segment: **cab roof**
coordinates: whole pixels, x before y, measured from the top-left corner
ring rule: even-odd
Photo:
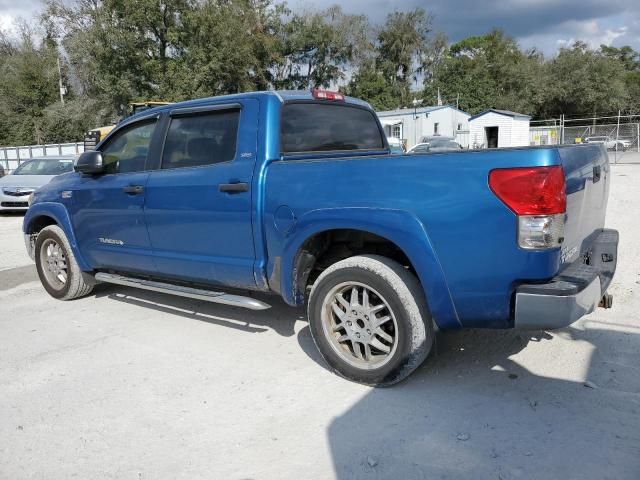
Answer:
[[[259,91],[225,95],[204,98],[184,101],[161,106],[146,110],[131,116],[126,119],[126,124],[133,120],[149,115],[151,113],[157,113],[178,108],[205,106],[213,102],[228,101],[249,98],[256,98],[275,97],[282,103],[304,100],[332,103],[343,103],[372,108],[367,102],[351,97],[345,96],[343,101],[319,100],[315,98],[310,90],[275,90],[273,91]]]

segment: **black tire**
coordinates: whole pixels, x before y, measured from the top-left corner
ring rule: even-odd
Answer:
[[[374,255],[359,255],[337,262],[325,270],[314,283],[309,297],[308,314],[311,334],[316,346],[333,372],[349,380],[370,386],[388,386],[403,380],[422,364],[430,352],[434,339],[434,329],[421,286],[416,277],[398,263],[385,257]],[[385,318],[391,316],[392,320],[386,320],[385,326],[387,337],[393,337],[393,342],[382,342],[374,337],[381,327],[377,319],[368,324],[370,317],[359,317],[360,313],[357,309],[368,303],[372,294],[378,309],[382,303],[387,305]],[[368,290],[366,302],[363,293],[356,293],[356,303],[362,298],[363,305],[356,305],[354,310],[341,304],[345,311],[336,312],[335,307],[342,303],[336,299],[338,294],[344,301],[343,293],[351,298],[354,293],[349,293],[350,285]],[[378,350],[375,345],[382,345],[389,349],[388,353]],[[365,361],[368,353],[370,359],[378,357],[384,360],[373,360],[367,365]],[[361,344],[357,343],[362,338],[367,340]],[[368,326],[375,332],[372,336]],[[365,342],[370,344],[367,352]],[[352,335],[358,335],[357,341]]]
[[[34,254],[38,275],[42,284],[45,289],[52,297],[62,300],[70,300],[88,295],[93,289],[93,285],[86,283],[83,278],[82,273],[76,261],[64,231],[56,225],[52,225],[46,227],[39,232],[35,244],[35,249]],[[65,282],[59,282],[52,278],[52,274],[48,268],[47,262],[45,259],[47,253],[42,250],[48,248],[53,245],[58,245],[64,259],[66,278]]]

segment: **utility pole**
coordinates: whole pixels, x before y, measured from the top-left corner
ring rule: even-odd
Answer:
[[[57,57],[57,65],[59,76],[59,88],[60,100],[63,105],[64,105],[64,96],[66,93],[66,88],[63,84],[62,77],[60,61],[59,57]]]
[[[614,163],[617,163],[617,157],[619,144],[618,144],[620,125],[620,120],[621,112],[619,109],[618,114],[617,122],[616,135],[615,158]]]

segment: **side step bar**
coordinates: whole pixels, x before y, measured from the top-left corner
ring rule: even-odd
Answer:
[[[166,283],[128,277],[119,275],[100,272],[95,275],[95,279],[100,282],[110,283],[147,290],[191,298],[199,300],[245,308],[253,310],[264,310],[270,308],[270,305],[258,300],[248,297],[201,289],[192,288]]]

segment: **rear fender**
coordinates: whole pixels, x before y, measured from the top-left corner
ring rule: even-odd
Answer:
[[[23,231],[25,234],[30,231],[30,227],[34,221],[43,216],[49,217],[55,221],[58,226],[62,229],[67,237],[75,258],[79,266],[82,271],[91,271],[91,269],[84,259],[78,247],[75,235],[71,223],[68,212],[63,204],[51,202],[40,202],[31,206],[25,215],[23,223]]]
[[[281,294],[284,300],[291,305],[301,305],[304,301],[304,292],[299,291],[295,284],[295,265],[296,257],[305,241],[317,234],[330,230],[341,229],[359,230],[375,234],[396,244],[410,260],[420,280],[432,315],[439,328],[446,329],[453,329],[461,327],[447,284],[444,273],[425,229],[421,222],[408,212],[391,209],[359,208],[345,208],[319,209],[308,212],[298,220],[295,227],[285,240],[283,245],[280,281]]]

